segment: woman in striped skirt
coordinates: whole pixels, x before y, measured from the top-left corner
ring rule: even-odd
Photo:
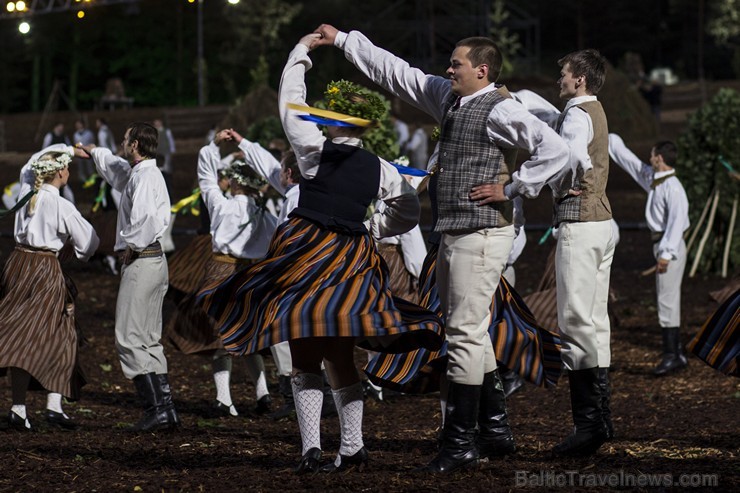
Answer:
[[[196,302],[196,293],[205,286],[218,284],[264,256],[277,224],[277,218],[255,202],[259,197],[259,191],[267,183],[243,161],[234,160],[225,171],[230,183],[231,197],[225,197],[219,185],[219,171],[220,155],[218,146],[221,142],[233,140],[229,129],[216,134],[214,141],[200,150],[198,164],[198,177],[201,195],[210,218],[211,253],[200,284],[193,294],[185,296],[178,306],[178,310],[168,329],[168,337],[175,346],[186,354],[203,354],[213,356],[213,373],[217,394],[213,412],[219,416],[237,416],[238,412],[233,404],[230,391],[230,378],[232,366],[232,358],[225,350],[211,319]],[[247,368],[256,389],[257,405],[255,410],[256,414],[263,414],[271,410],[271,400],[267,386],[264,363],[261,354],[251,354],[246,357]]]
[[[73,400],[78,399],[80,388],[84,383],[77,356],[78,339],[75,327],[73,290],[69,288],[57,257],[58,253],[67,242],[71,243],[77,258],[87,261],[96,249],[100,241],[92,227],[72,204],[60,196],[59,189],[67,183],[73,148],[62,144],[56,144],[34,155],[21,170],[21,198],[17,206],[14,231],[16,246],[5,264],[0,281],[0,373],[10,372],[13,404],[8,416],[10,427],[21,430],[31,430],[25,406],[26,393],[30,385],[38,386],[50,392],[47,402],[46,420],[52,423],[70,428],[74,422],[61,410],[61,395]]]
[[[299,205],[278,228],[265,259],[208,290],[201,291],[205,308],[216,318],[226,349],[239,354],[256,352],[288,339],[294,366],[292,384],[302,442],[302,458],[295,472],[300,473],[341,471],[366,466],[368,455],[362,438],[363,389],[353,359],[354,345],[386,352],[401,352],[423,347],[437,349],[442,342],[440,321],[435,315],[419,307],[393,298],[389,290],[389,270],[378,254],[373,238],[400,234],[411,229],[418,221],[419,205],[415,192],[390,164],[363,149],[360,138],[367,127],[387,110],[381,100],[360,87],[344,81],[330,84],[325,94],[329,108],[346,114],[328,113],[330,120],[317,119],[327,126],[328,140],[315,125],[314,110],[306,105],[304,76],[311,63],[307,52],[320,35],[314,34],[304,36],[291,53],[282,75],[279,97],[281,120],[301,170]],[[336,460],[321,467],[320,422],[323,384],[320,367],[323,358],[339,415],[341,442]],[[374,198],[382,198],[388,207],[382,214],[377,212],[363,225],[366,209]]]

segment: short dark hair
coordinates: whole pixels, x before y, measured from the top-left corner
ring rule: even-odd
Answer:
[[[494,82],[499,78],[503,63],[503,58],[501,52],[495,42],[489,38],[485,37],[471,37],[460,40],[456,43],[456,47],[468,47],[469,51],[467,56],[474,68],[485,63],[488,67],[488,82]]]
[[[129,125],[127,129],[129,132],[128,141],[131,142],[135,140],[138,141],[138,147],[139,153],[142,157],[153,158],[156,156],[158,147],[158,139],[159,133],[155,127],[148,123],[142,122],[136,122]]]
[[[666,165],[671,167],[675,167],[676,162],[678,153],[676,145],[671,141],[659,141],[654,145],[653,149],[656,156],[661,156]]]
[[[289,149],[284,152],[282,157],[281,166],[285,169],[291,171],[291,180],[297,183],[301,176],[296,154],[292,149]]]
[[[587,49],[569,53],[558,61],[559,66],[563,67],[567,64],[570,70],[575,77],[584,76],[586,80],[586,88],[592,94],[596,95],[601,89],[604,83],[606,75],[606,60],[596,49]]]

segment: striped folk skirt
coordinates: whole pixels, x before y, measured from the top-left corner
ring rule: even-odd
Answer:
[[[67,285],[59,262],[52,252],[31,251],[17,246],[5,264],[0,282],[0,374],[4,374],[8,367],[17,367],[26,371],[33,377],[32,388],[42,388],[50,392],[59,393],[72,400],[79,399],[80,388],[86,383],[78,361],[78,336],[75,326],[73,295]]]
[[[169,281],[169,288],[168,293],[179,303],[183,297],[189,294],[195,294],[201,285],[206,272],[206,268],[212,256],[212,241],[210,233],[195,236],[185,248],[179,249],[168,259]]]
[[[186,295],[178,305],[177,309],[166,329],[166,336],[176,348],[186,354],[211,354],[217,350],[224,348],[216,328],[214,320],[210,317],[196,301],[198,292],[206,286],[219,284],[231,276],[247,267],[252,261],[236,262],[217,261],[211,253],[210,259],[205,269],[205,274],[195,293]]]
[[[561,342],[558,335],[540,327],[522,299],[502,276],[491,305],[491,321],[489,332],[496,357],[499,364],[514,371],[533,384],[547,388],[555,386],[561,373],[562,363],[560,355]],[[379,385],[405,393],[427,393],[439,390],[440,378],[446,373],[447,361],[447,343],[438,351],[419,350],[401,355],[377,355],[363,368],[370,380]],[[436,284],[436,260],[438,247],[434,244],[429,250],[423,266],[420,278],[420,291],[421,305],[442,315]]]
[[[704,324],[699,332],[687,346],[687,350],[692,353],[712,367],[730,376],[740,376],[738,369],[738,360],[740,356],[740,310],[740,289],[738,289],[726,299]]]
[[[209,283],[198,295],[199,301],[215,320],[226,350],[239,355],[254,353],[284,341],[313,337],[353,337],[360,348],[383,352],[404,352],[423,347],[434,350],[440,347],[444,338],[440,319],[433,313],[403,300],[392,297],[389,287],[389,272],[369,235],[346,235],[330,231],[299,217],[294,217],[279,226],[271,242],[266,258],[220,283]]]

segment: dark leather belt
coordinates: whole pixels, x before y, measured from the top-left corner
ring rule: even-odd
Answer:
[[[153,258],[163,256],[161,245],[157,240],[155,242],[149,245],[139,252],[133,250],[129,247],[121,253],[121,261],[123,265],[129,265],[139,258]]]

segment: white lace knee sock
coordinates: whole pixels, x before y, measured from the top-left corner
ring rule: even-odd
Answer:
[[[323,379],[321,375],[309,373],[300,373],[292,377],[292,385],[297,417],[302,441],[302,456],[311,448],[316,448],[321,449],[320,432],[320,423],[323,400]]]
[[[23,419],[27,418],[26,406],[24,405],[12,405],[11,410],[13,412]]]
[[[62,398],[61,394],[57,393],[50,392],[47,396],[47,409],[55,412],[64,414],[61,404],[61,400]]]
[[[341,442],[339,452],[340,455],[351,456],[358,452],[364,445],[362,431],[363,409],[364,408],[362,383],[358,383],[333,391],[333,395],[339,418],[341,430]]]

